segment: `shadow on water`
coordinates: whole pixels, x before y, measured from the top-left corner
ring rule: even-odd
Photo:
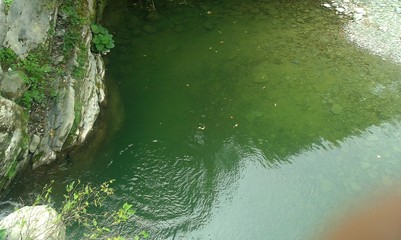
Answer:
[[[66,180],[79,178],[96,184],[111,178],[117,179],[115,198],[108,207],[113,208],[116,202],[132,202],[138,209],[137,226],[149,230],[155,239],[264,239],[300,239],[326,219],[344,201],[366,193],[376,186],[397,186],[401,155],[399,134],[401,73],[399,67],[361,51],[346,42],[341,31],[341,20],[333,13],[321,8],[319,1],[204,1],[182,5],[157,3],[157,12],[147,12],[138,8],[135,1],[110,1],[104,16],[105,25],[115,35],[116,47],[108,57],[107,71],[111,98],[120,97],[110,103],[101,144],[92,142],[82,150],[71,154],[72,163],[40,170],[15,185],[16,190],[10,195],[10,199],[31,194],[32,188],[28,182],[38,182],[38,187],[53,178],[57,180],[56,192],[60,192]]]

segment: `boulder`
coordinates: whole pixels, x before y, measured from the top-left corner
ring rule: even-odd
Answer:
[[[14,71],[10,72],[6,72],[0,80],[0,92],[2,96],[11,100],[15,100],[21,97],[24,93],[29,87],[25,80],[26,76],[23,72],[19,71]]]
[[[29,146],[29,151],[30,153],[34,153],[38,147],[40,143],[40,139],[41,140],[39,136],[35,134],[33,134],[33,137],[32,135],[31,140]]]
[[[66,232],[66,228],[59,218],[57,212],[52,208],[48,206],[44,205],[38,206],[26,206],[10,214],[0,221],[0,229],[6,229],[6,239],[15,240],[35,239],[36,240],[61,240],[65,239]]]
[[[2,45],[10,48],[20,57],[25,57],[28,52],[46,40],[48,35],[47,33],[50,27],[50,23],[54,17],[55,7],[50,7],[55,5],[54,0],[15,0],[12,4],[7,14],[5,24],[1,23],[2,16],[0,12],[0,33],[2,27],[7,31],[6,35]]]
[[[14,177],[17,172],[27,164],[27,159],[26,157],[28,145],[27,122],[27,115],[22,108],[13,102],[0,96],[0,191],[4,189]]]

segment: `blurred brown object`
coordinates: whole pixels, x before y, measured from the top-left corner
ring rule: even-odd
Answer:
[[[347,216],[343,217],[336,227],[330,231],[321,239],[326,240],[401,240],[401,194],[395,195],[394,194],[390,197],[381,197],[369,203],[365,206],[355,211],[349,211]]]

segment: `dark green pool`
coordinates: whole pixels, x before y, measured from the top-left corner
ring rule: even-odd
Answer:
[[[104,16],[104,25],[114,34],[116,46],[107,57],[107,80],[110,87],[110,100],[105,141],[97,147],[89,144],[85,151],[73,154],[73,164],[53,167],[43,184],[53,178],[62,185],[66,180],[79,178],[84,181],[101,182],[112,178],[116,179],[116,198],[113,203],[131,202],[138,209],[135,229],[147,229],[154,239],[272,239],[277,240],[308,239],[322,228],[332,216],[340,213],[344,205],[378,190],[400,185],[401,159],[401,68],[358,49],[347,42],[341,32],[341,22],[335,14],[322,8],[319,1],[202,1],[195,4],[179,5],[170,2],[157,4],[157,15],[149,15],[129,0],[111,0]],[[16,192],[31,192],[21,187]]]

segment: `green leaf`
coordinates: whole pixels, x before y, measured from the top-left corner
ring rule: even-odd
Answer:
[[[92,39],[94,40],[92,40],[94,44],[96,44],[101,43],[101,39],[99,35],[97,35]]]
[[[74,187],[75,181],[71,182],[73,183],[67,185],[66,188],[67,193],[71,192]]]
[[[110,42],[111,41],[111,37],[108,35],[100,35],[101,42],[104,44],[106,44]]]
[[[113,42],[110,42],[106,44],[106,47],[109,49],[114,48],[114,46],[115,46]]]
[[[144,231],[143,231],[139,233],[143,236],[142,237],[146,239],[147,238],[150,236],[148,232]]]
[[[102,34],[108,34],[108,32],[106,28],[99,26],[99,32]]]
[[[6,229],[0,229],[0,240],[6,240]]]
[[[101,44],[95,44],[96,48],[96,50],[100,52],[104,50],[105,48],[105,46],[104,45],[100,43]]]
[[[100,32],[99,27],[98,25],[94,24],[92,24],[91,27],[92,32],[96,34],[98,34]]]

